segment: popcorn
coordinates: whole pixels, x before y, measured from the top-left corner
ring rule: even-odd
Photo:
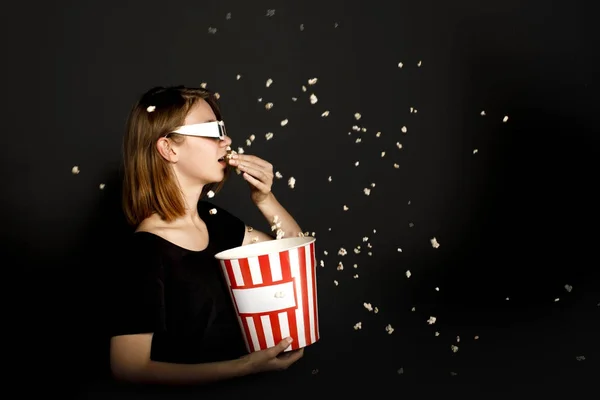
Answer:
[[[362,329],[362,324],[363,323],[359,322],[354,325],[354,329],[357,330]]]
[[[431,317],[427,320],[427,323],[431,325],[435,324],[435,323],[437,319],[437,318],[433,316],[429,316]]]
[[[80,173],[80,170],[78,166],[73,166],[71,171],[72,173],[72,174],[76,175]]]
[[[216,215],[217,213],[217,209],[215,208],[213,208],[209,210],[210,215]]]
[[[437,241],[435,237],[431,238],[433,239],[430,239],[431,244],[433,248],[439,248],[440,244]]]
[[[394,330],[392,326],[389,323],[385,328],[385,329],[388,334],[392,334]]]
[[[207,193],[208,198],[213,198],[215,194],[214,191],[211,190],[208,192]]]
[[[151,105],[152,106],[148,106],[146,110],[149,113],[154,112],[156,109],[156,107]]]
[[[288,186],[292,189],[296,188],[295,187],[295,185],[296,181],[294,177],[290,177],[288,180]]]

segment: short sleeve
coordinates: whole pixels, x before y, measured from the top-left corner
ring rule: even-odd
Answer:
[[[165,330],[165,314],[164,291],[162,268],[162,263],[160,257],[155,250],[156,246],[147,233],[134,233],[130,245],[126,252],[126,261],[116,268],[111,304],[112,308],[110,328],[111,336],[159,332]]]
[[[198,206],[199,215],[207,225],[211,243],[215,245],[215,250],[219,252],[242,245],[246,229],[245,223],[238,217],[224,209],[209,202],[203,201],[199,201]]]

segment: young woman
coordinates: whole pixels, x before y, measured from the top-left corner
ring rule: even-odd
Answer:
[[[172,384],[202,384],[267,371],[286,369],[303,355],[302,350],[282,353],[291,344],[287,339],[269,349],[248,354],[243,341],[243,337],[215,254],[226,249],[259,241],[272,240],[271,236],[246,226],[239,218],[202,199],[211,191],[218,192],[233,167],[238,168],[249,185],[251,199],[271,225],[276,215],[286,236],[298,236],[302,231],[291,215],[285,210],[272,193],[273,169],[268,162],[252,155],[236,154],[230,159],[226,155],[232,140],[227,136],[215,95],[204,89],[180,87],[157,87],[145,93],[131,110],[124,139],[124,164],[125,170],[123,205],[126,217],[135,228],[120,275],[115,278],[119,287],[115,290],[116,310],[113,320],[110,349],[111,370],[116,379],[137,383]]]

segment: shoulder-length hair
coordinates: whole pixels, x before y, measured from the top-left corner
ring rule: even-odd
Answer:
[[[218,120],[223,120],[216,96],[208,90],[201,88],[190,88],[182,86],[174,87],[156,87],[143,94],[131,110],[128,118],[123,142],[124,172],[122,205],[128,223],[136,227],[145,219],[155,213],[167,222],[185,214],[186,208],[185,200],[173,170],[166,160],[159,153],[156,144],[159,139],[185,123],[185,118],[193,106],[202,98],[210,105]],[[230,172],[229,166],[225,171],[225,178],[220,182],[205,185],[201,194],[202,199],[210,190],[217,194],[221,189]],[[178,143],[186,139],[182,135],[171,133],[168,137]]]

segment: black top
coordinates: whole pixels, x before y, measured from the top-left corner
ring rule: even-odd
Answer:
[[[118,277],[115,315],[111,316],[112,336],[125,334],[154,333],[150,358],[155,361],[182,363],[198,363],[234,359],[248,353],[219,263],[214,257],[216,253],[241,245],[245,234],[245,223],[225,210],[202,200],[198,205],[199,216],[206,223],[209,235],[209,245],[204,251],[193,251],[182,248],[156,235],[146,232],[134,233],[127,251],[127,261],[120,269],[124,273]],[[218,213],[212,215],[208,212],[215,207]]]

